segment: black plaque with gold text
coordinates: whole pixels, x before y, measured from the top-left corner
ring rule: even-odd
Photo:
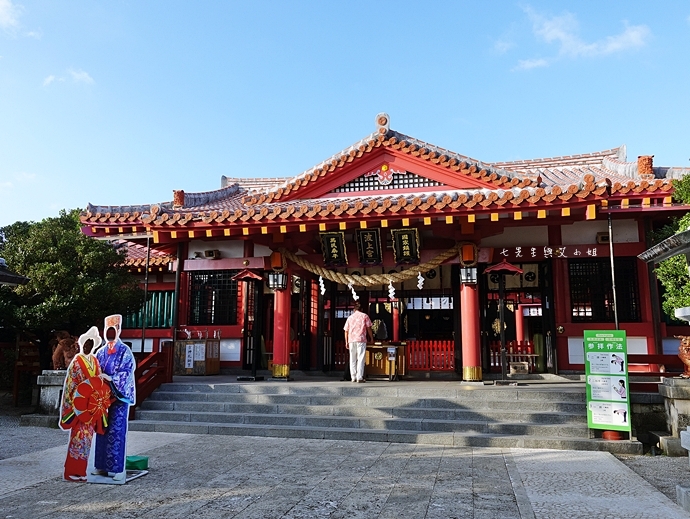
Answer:
[[[322,232],[320,234],[324,263],[327,266],[343,266],[347,265],[347,257],[344,232]]]
[[[381,265],[383,260],[380,236],[380,229],[377,228],[373,229],[356,229],[356,236],[359,260],[360,264],[364,266],[372,266]]]
[[[419,242],[419,237],[417,229],[396,229],[391,231],[392,235],[394,258],[397,265],[408,264],[418,264],[420,259]]]

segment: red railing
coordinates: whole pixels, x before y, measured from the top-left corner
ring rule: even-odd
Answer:
[[[674,377],[683,372],[685,368],[684,364],[677,355],[647,354],[628,354],[627,359],[628,365],[627,369],[628,373],[630,390],[637,392],[648,392],[657,393],[659,382],[649,381],[648,377]]]
[[[167,346],[159,346],[160,351],[150,353],[144,357],[135,356],[137,362],[137,366],[135,370],[136,398],[136,404],[130,408],[130,419],[133,419],[135,407],[137,407],[157,389],[164,383],[172,382],[173,364],[173,347],[171,341]]]
[[[406,364],[407,370],[438,371],[454,371],[455,365],[454,341],[450,340],[425,340],[421,341],[408,341],[405,348]]]
[[[426,341],[408,341],[404,349],[406,372],[407,370],[428,371],[454,371],[455,367],[454,348],[454,342],[451,340],[428,340]],[[344,370],[346,365],[349,361],[349,352],[345,347],[344,341],[336,341],[334,351],[334,370]]]
[[[529,341],[509,341],[506,346],[506,358],[508,363],[513,362],[527,362],[530,373],[535,371],[536,367],[536,360],[538,356],[534,352],[533,342]],[[500,342],[496,341],[490,343],[490,364],[491,368],[501,369],[501,346]]]

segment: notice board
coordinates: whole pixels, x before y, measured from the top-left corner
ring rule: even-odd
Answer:
[[[601,429],[631,432],[627,354],[627,345],[626,332],[621,330],[589,330],[584,332],[584,341],[587,407],[588,427],[592,429]]]

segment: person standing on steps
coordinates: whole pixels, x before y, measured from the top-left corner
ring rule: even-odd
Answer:
[[[350,371],[352,382],[365,382],[364,375],[364,369],[367,339],[373,343],[372,323],[368,315],[360,310],[360,305],[359,301],[355,301],[353,307],[353,313],[348,317],[344,326],[346,348],[349,350],[350,367]]]

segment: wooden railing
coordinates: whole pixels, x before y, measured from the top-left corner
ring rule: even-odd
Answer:
[[[454,344],[453,340],[426,340],[424,341],[407,341],[404,347],[405,361],[405,365],[406,371],[455,371]],[[334,349],[334,370],[344,370],[346,365],[349,361],[349,352],[345,347],[344,341],[336,341]]]
[[[536,363],[538,355],[534,353],[533,343],[530,341],[511,341],[506,344],[506,359],[508,363],[513,362],[527,362],[530,374],[536,370]],[[501,344],[497,341],[490,342],[490,364],[492,371],[497,371],[501,369],[502,362],[501,359]]]
[[[135,406],[130,407],[130,419],[133,419],[135,409],[158,388],[164,383],[172,382],[173,364],[173,344],[171,341],[167,346],[159,346],[159,351],[150,353],[144,357],[136,356],[137,364],[135,371],[136,397],[136,402]]]
[[[454,341],[450,340],[423,340],[421,341],[407,341],[405,354],[406,356],[406,366],[407,370],[430,371],[455,371]]]
[[[656,382],[645,380],[638,380],[644,377],[672,377],[677,376],[684,371],[684,364],[677,355],[635,354],[627,354],[629,386],[631,391],[640,392],[651,392],[656,393],[660,382]]]

